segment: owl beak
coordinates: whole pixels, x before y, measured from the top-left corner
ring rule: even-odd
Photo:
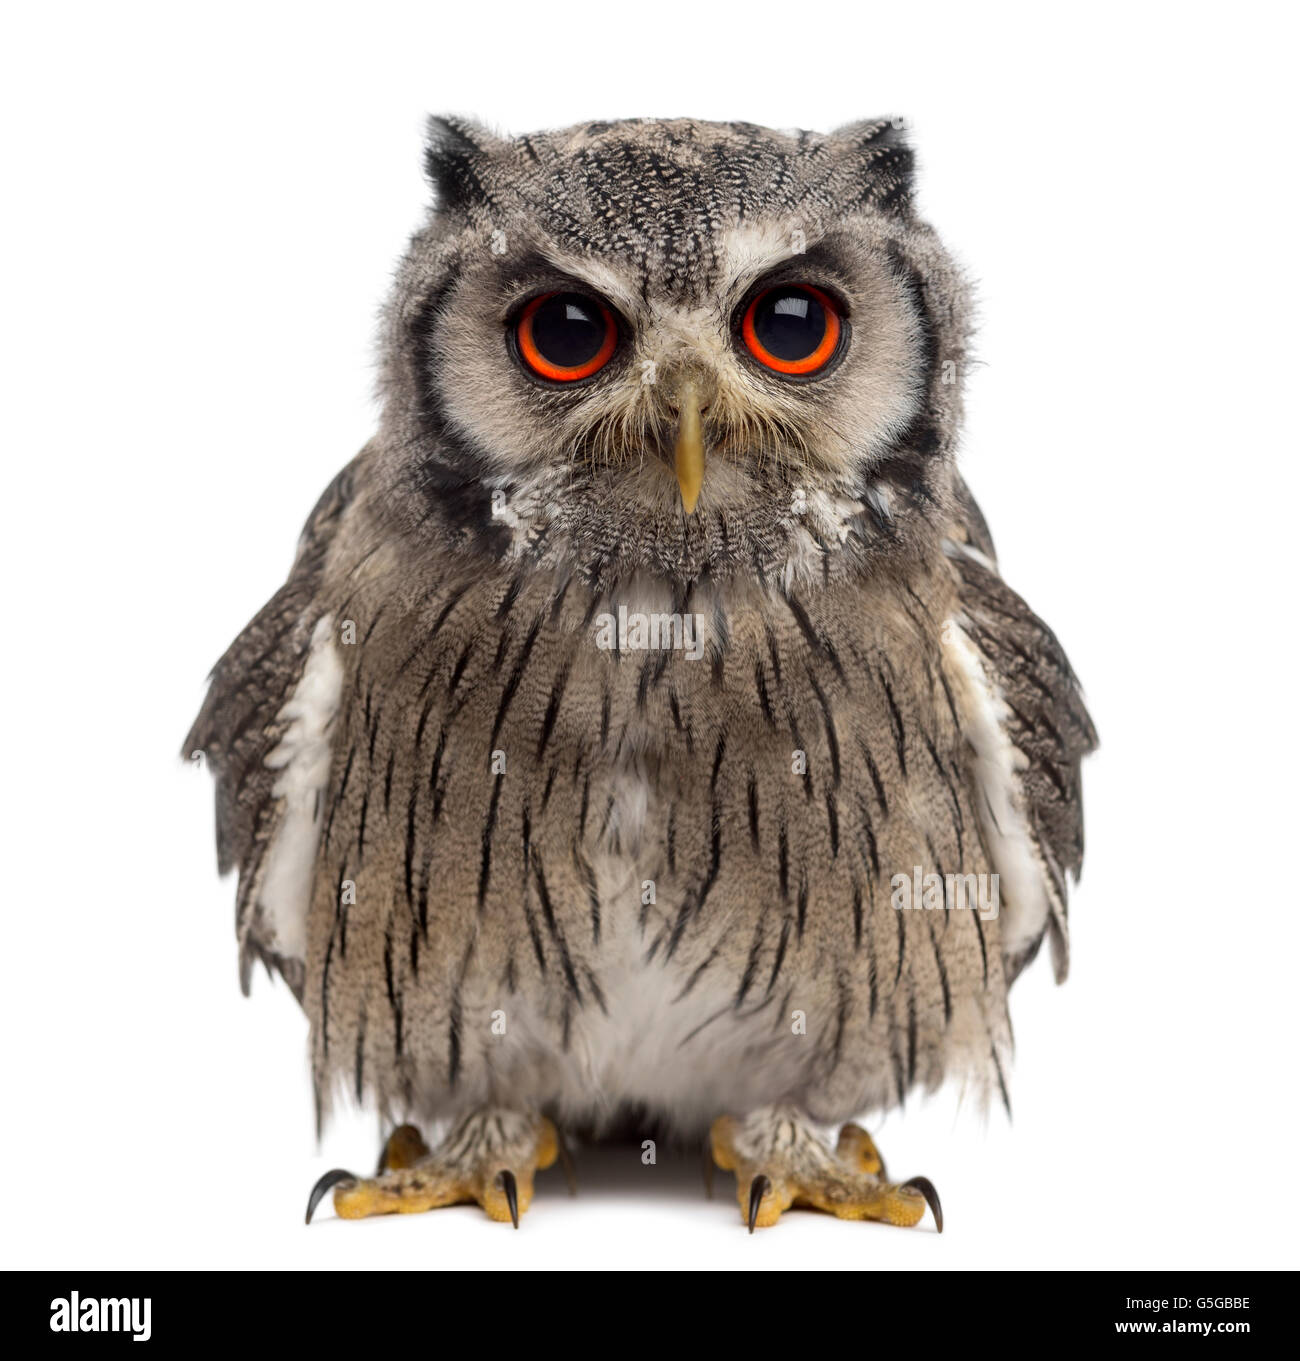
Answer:
[[[701,420],[702,402],[698,387],[692,379],[683,380],[677,391],[677,405],[679,421],[674,452],[674,464],[684,510],[688,515],[694,512],[701,489],[704,467],[704,449]]]

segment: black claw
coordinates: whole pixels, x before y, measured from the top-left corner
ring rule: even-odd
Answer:
[[[508,1169],[500,1172],[497,1179],[498,1183],[504,1191],[513,1225],[516,1231],[519,1227],[519,1219],[516,1175]]]
[[[917,1190],[923,1195],[933,1215],[938,1233],[943,1234],[943,1217],[941,1205],[938,1193],[932,1182],[924,1176],[918,1176],[910,1179],[902,1185],[906,1188]]]
[[[763,1197],[771,1187],[770,1179],[764,1174],[759,1173],[752,1181],[750,1186],[749,1201],[748,1226],[749,1233],[753,1235],[761,1202]]]
[[[353,1182],[357,1180],[355,1174],[343,1169],[332,1169],[321,1176],[313,1187],[310,1194],[305,1217],[305,1223],[310,1225],[314,1213],[324,1195],[333,1187],[344,1182]]]

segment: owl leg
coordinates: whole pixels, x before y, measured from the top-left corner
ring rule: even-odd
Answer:
[[[711,1134],[713,1159],[721,1169],[735,1172],[741,1213],[750,1230],[775,1224],[784,1211],[792,1206],[808,1206],[851,1220],[880,1220],[905,1227],[919,1223],[928,1203],[940,1233],[944,1224],[938,1194],[927,1178],[917,1177],[897,1185],[886,1180],[884,1162],[867,1132],[852,1123],[843,1128],[833,1152],[792,1107],[767,1107],[740,1118],[724,1116],[713,1123]]]
[[[336,1215],[349,1219],[389,1213],[414,1213],[456,1204],[478,1202],[492,1220],[512,1222],[517,1229],[520,1215],[532,1204],[534,1172],[552,1166],[560,1152],[555,1126],[545,1117],[489,1108],[478,1110],[460,1120],[432,1153],[414,1126],[400,1126],[386,1142],[378,1175],[364,1179],[338,1169],[324,1174],[312,1190],[307,1210],[307,1223],[326,1192],[333,1188]]]

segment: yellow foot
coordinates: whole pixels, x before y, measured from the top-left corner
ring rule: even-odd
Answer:
[[[867,1132],[852,1123],[842,1128],[835,1152],[830,1151],[792,1108],[768,1107],[739,1118],[724,1116],[714,1122],[711,1132],[712,1155],[719,1168],[736,1173],[739,1208],[750,1230],[773,1225],[790,1206],[809,1206],[849,1220],[879,1220],[905,1227],[919,1223],[928,1203],[940,1234],[944,1225],[938,1195],[929,1179],[920,1176],[900,1184],[887,1182],[883,1160]]]
[[[414,1213],[456,1204],[478,1202],[492,1220],[512,1222],[517,1229],[520,1215],[528,1209],[533,1197],[534,1172],[552,1166],[560,1152],[556,1129],[546,1117],[485,1108],[460,1119],[437,1149],[430,1152],[418,1130],[408,1125],[399,1127],[387,1141],[376,1177],[363,1179],[339,1169],[325,1173],[313,1187],[306,1212],[307,1224],[323,1196],[333,1187],[335,1211],[339,1217],[352,1219],[387,1213]]]
[[[430,1151],[417,1126],[404,1124],[395,1128],[388,1138],[381,1153],[377,1169],[377,1175],[390,1171],[400,1170],[412,1167],[429,1155]]]

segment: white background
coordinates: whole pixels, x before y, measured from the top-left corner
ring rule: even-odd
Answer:
[[[0,43],[5,613],[3,1072],[4,1263],[25,1266],[700,1266],[904,1268],[1294,1266],[1296,951],[1294,508],[1295,119],[1284,6],[736,4],[492,4],[9,6]],[[306,1024],[287,991],[258,974],[251,1001],[237,992],[232,883],[215,877],[210,781],[176,756],[215,657],[284,578],[300,526],[321,488],[372,432],[373,321],[396,259],[422,211],[421,128],[427,111],[471,113],[515,133],[599,117],[678,114],[822,129],[887,111],[909,116],[920,156],[922,206],[979,282],[982,321],[962,465],[992,524],[1005,574],[1059,633],[1083,679],[1104,744],[1086,770],[1089,858],[1073,907],[1073,977],[1056,990],[1043,960],[1013,991],[1015,1121],[963,1107],[949,1091],[874,1126],[894,1171],[932,1176],[948,1213],[944,1237],[797,1213],[749,1239],[723,1176],[715,1202],[701,1198],[695,1166],[643,1168],[635,1151],[580,1157],[583,1194],[570,1202],[551,1173],[517,1235],[471,1207],[357,1224],[301,1221],[308,1187],[330,1165],[369,1168],[378,1147],[373,1115],[346,1116],[316,1146],[306,1071]]]

